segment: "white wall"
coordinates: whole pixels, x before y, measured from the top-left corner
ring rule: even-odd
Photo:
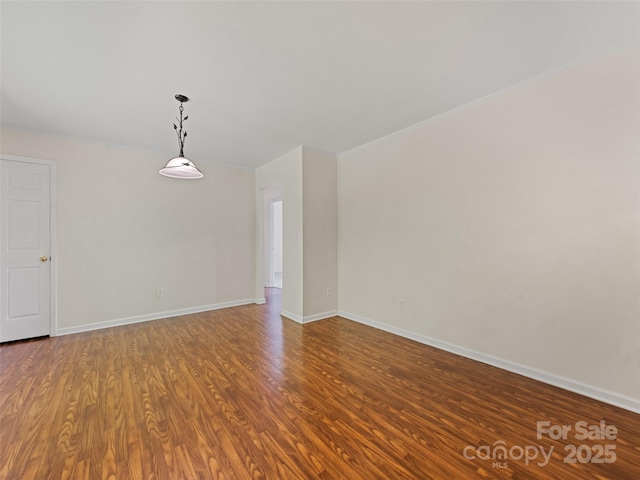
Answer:
[[[337,159],[335,155],[303,148],[303,201],[304,224],[304,317],[308,317],[332,315],[337,313]],[[327,295],[327,288],[331,288],[331,295]]]
[[[158,171],[168,160],[167,154],[15,129],[3,128],[1,134],[1,153],[57,161],[58,271],[58,327],[64,331],[78,331],[103,322],[126,323],[139,317],[238,302],[254,301],[255,271],[254,175],[252,171],[218,167],[194,160],[205,171],[205,178],[197,181],[182,181],[159,176]],[[156,299],[156,289],[164,290],[164,297]]]
[[[341,314],[381,324],[423,338],[434,339],[632,399],[640,400],[640,52],[636,48],[602,55],[546,75],[339,155],[339,307]],[[399,298],[405,299],[405,309],[399,307]]]
[[[280,185],[283,204],[283,263],[282,314],[297,321],[301,321],[303,314],[303,244],[302,231],[303,227],[302,182],[302,147],[298,147],[290,152],[256,169],[255,176],[256,222],[256,228],[263,233],[268,230],[265,226],[265,190]],[[264,235],[258,235],[259,240],[256,244],[257,264],[258,271],[256,276],[255,291],[255,297],[260,298],[264,296],[265,263],[264,242]]]

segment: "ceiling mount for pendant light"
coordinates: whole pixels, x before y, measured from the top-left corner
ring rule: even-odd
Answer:
[[[183,133],[183,121],[188,120],[188,114],[183,118],[183,104],[189,101],[188,97],[176,93],[175,98],[180,102],[179,113],[180,111],[179,123],[179,127],[174,123],[173,125],[177,135],[180,149],[179,156],[172,158],[159,172],[162,176],[181,179],[198,179],[204,177],[203,173],[199,170],[192,161],[185,157],[183,152],[185,140],[187,136],[186,129]]]

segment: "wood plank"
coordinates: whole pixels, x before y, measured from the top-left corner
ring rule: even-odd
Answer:
[[[337,317],[303,325],[279,317],[279,298],[271,288],[267,305],[249,305],[69,336],[3,344],[0,348],[0,479],[93,478],[144,479],[381,479],[506,478],[621,479],[640,478],[640,415]],[[602,421],[619,429],[616,440],[575,440],[575,424],[581,420],[595,426]],[[573,426],[567,439],[536,438],[536,421]],[[597,445],[606,445],[617,456],[613,463],[595,463],[585,460],[599,451]],[[498,464],[498,459],[479,459],[484,447],[494,454],[497,444],[512,449],[512,455]],[[564,463],[572,444],[582,448],[575,464]],[[530,462],[518,457],[521,447],[539,455]],[[542,464],[541,449],[554,451],[547,464]]]

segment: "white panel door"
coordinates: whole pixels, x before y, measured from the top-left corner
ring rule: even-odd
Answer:
[[[50,335],[50,169],[49,165],[1,160],[0,181],[0,342]]]

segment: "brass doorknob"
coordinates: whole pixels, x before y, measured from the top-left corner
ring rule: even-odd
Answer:
[[[41,262],[46,262],[48,259],[48,257],[46,256],[41,256],[40,259]]]

